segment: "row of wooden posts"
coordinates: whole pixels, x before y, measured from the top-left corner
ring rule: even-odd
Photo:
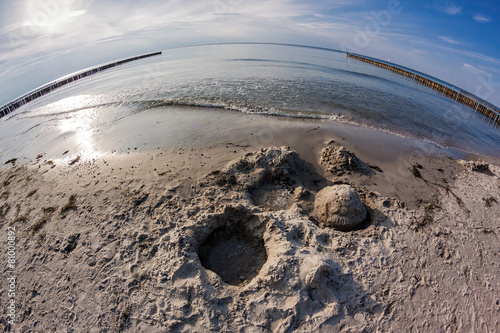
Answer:
[[[392,65],[358,55],[347,53],[347,57],[367,63],[390,71],[414,81],[419,84],[430,88],[474,110],[487,118],[498,127],[500,126],[500,110],[494,106],[481,100],[475,96],[460,89],[459,91],[456,90],[434,81],[430,79],[419,75],[411,71]]]
[[[0,108],[0,118],[10,113],[16,109],[27,103],[71,82],[75,81],[94,74],[110,68],[112,68],[123,64],[141,59],[163,54],[160,52],[156,52],[125,59],[111,63],[88,70],[80,73],[45,85],[35,90],[30,92],[15,100],[7,104]]]

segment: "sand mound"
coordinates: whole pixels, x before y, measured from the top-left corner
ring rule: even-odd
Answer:
[[[325,168],[328,172],[336,173],[348,171],[360,170],[365,169],[363,163],[352,153],[342,146],[336,147],[332,146],[328,146],[322,150],[321,155],[320,162]]]
[[[314,169],[299,158],[297,153],[286,147],[269,147],[254,153],[249,153],[231,163],[222,170],[217,170],[213,172],[200,182],[200,186],[205,187],[215,186],[221,190],[234,190],[248,193],[252,203],[269,211],[273,211],[290,208],[295,203],[301,204],[305,207],[310,198],[309,191],[318,191],[327,181],[317,174]]]
[[[322,227],[328,227],[344,231],[348,231],[356,229],[362,226],[365,222],[367,218],[367,212],[356,190],[349,185],[337,185],[326,187],[317,194],[315,199],[313,215]]]
[[[488,163],[483,161],[478,160],[476,161],[460,161],[461,164],[465,167],[473,171],[479,172],[488,173],[490,172]]]

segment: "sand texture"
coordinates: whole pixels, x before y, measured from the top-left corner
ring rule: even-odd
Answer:
[[[93,161],[55,162],[42,157],[20,165],[12,161],[0,170],[0,212],[2,242],[9,226],[17,228],[17,325],[10,326],[3,315],[0,325],[6,330],[21,332],[414,332],[492,332],[500,330],[500,241],[500,167],[494,164],[459,161],[443,155],[408,154],[387,163],[365,158],[335,141],[328,140],[306,153],[282,146],[233,148],[228,145],[201,149],[146,152]],[[333,229],[314,218],[315,197],[325,186],[352,186],[366,209],[366,222],[349,232]],[[2,286],[0,300],[8,299]]]

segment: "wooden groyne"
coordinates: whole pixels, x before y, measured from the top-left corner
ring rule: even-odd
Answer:
[[[69,77],[65,77],[59,80],[51,82],[28,93],[5,105],[0,108],[0,118],[10,113],[21,106],[54,90],[67,84],[108,69],[130,62],[162,54],[161,50],[160,52],[155,52],[121,60],[104,65],[88,70],[83,71]]]
[[[367,63],[380,68],[385,69],[409,79],[416,83],[430,88],[472,109],[487,118],[498,127],[500,126],[500,110],[491,104],[486,102],[474,95],[460,89],[456,89],[449,87],[417,73],[399,66],[372,59],[359,55],[347,53],[347,57]]]

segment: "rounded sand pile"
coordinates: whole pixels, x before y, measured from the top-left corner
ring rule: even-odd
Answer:
[[[320,163],[325,167],[327,171],[334,173],[341,172],[350,171],[358,169],[362,166],[358,158],[352,153],[342,146],[338,147],[328,146],[322,150],[321,155]]]
[[[347,231],[356,229],[363,225],[367,217],[367,212],[355,189],[349,185],[337,185],[323,188],[316,196],[313,213],[313,217],[317,219],[319,223],[322,227],[330,227],[338,230]]]

